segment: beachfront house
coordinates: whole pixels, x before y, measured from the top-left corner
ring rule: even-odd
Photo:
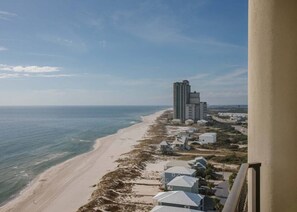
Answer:
[[[187,139],[189,139],[193,136],[190,134],[193,134],[189,132],[189,128],[188,130],[180,132],[177,134],[177,138],[187,137]]]
[[[196,170],[188,168],[181,166],[176,166],[169,168],[162,173],[161,175],[161,179],[162,187],[165,189],[167,189],[167,183],[168,183],[173,179],[178,176],[190,176],[195,177],[196,175]]]
[[[205,126],[208,122],[208,121],[201,119],[203,120],[198,120],[197,122],[198,126]]]
[[[185,121],[185,125],[190,125],[194,124],[194,121],[192,119],[188,119]]]
[[[203,157],[196,157],[195,159],[188,161],[188,163],[191,167],[192,169],[201,170],[205,170],[207,165],[207,160]]]
[[[173,154],[174,150],[173,152],[173,148],[172,146],[169,142],[165,141],[162,141],[160,144],[160,150],[162,153],[163,154]]]
[[[202,144],[208,144],[215,143],[216,141],[216,133],[203,133],[205,134],[201,134],[199,137],[199,143]]]
[[[183,150],[190,150],[190,147],[188,143],[188,138],[187,136],[184,136],[180,137],[176,137],[176,138],[173,143],[173,145],[176,149]]]
[[[191,167],[188,162],[189,161],[177,160],[174,160],[167,162],[164,167],[164,170],[166,170],[173,167],[178,166],[180,166],[185,167],[190,169]]]
[[[174,125],[180,125],[182,123],[180,119],[174,119],[170,122]]]
[[[186,131],[190,134],[194,134],[193,133],[197,132],[197,129],[193,127],[189,129]]]
[[[168,211],[173,212],[203,212],[200,210],[191,209],[187,208],[175,207],[168,206],[158,205],[154,207],[151,211],[152,212],[170,212]]]
[[[198,178],[194,177],[186,176],[179,176],[177,177],[176,177],[167,184],[167,190],[172,191],[182,191],[194,193],[198,193],[199,187],[199,182]]]
[[[167,192],[161,192],[154,196],[153,199],[155,203],[156,204],[160,206],[165,206],[181,208],[185,208],[197,210],[204,210],[204,196],[202,195],[188,192],[180,191],[171,191]]]

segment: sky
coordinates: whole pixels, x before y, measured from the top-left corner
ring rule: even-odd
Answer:
[[[192,89],[200,92],[201,101],[207,101],[209,105],[228,104],[247,104],[247,0],[112,0],[0,0],[0,105],[172,105],[173,100],[172,91],[173,82],[186,79],[190,81]]]

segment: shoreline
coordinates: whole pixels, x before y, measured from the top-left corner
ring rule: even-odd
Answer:
[[[86,204],[91,197],[92,192],[95,190],[95,186],[105,174],[115,169],[117,165],[116,160],[123,154],[130,151],[140,138],[145,137],[148,129],[162,113],[167,110],[163,110],[153,114],[141,117],[142,121],[125,128],[119,129],[116,133],[100,138],[96,139],[92,150],[67,160],[48,169],[39,175],[31,182],[15,197],[0,207],[0,211],[73,211],[77,211],[82,205]]]

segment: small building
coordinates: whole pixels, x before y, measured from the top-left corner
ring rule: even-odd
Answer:
[[[192,119],[188,119],[185,121],[185,125],[190,125],[194,124],[194,121]]]
[[[168,211],[173,212],[203,212],[200,210],[190,209],[186,208],[174,207],[166,206],[158,205],[154,207],[151,211],[152,212],[170,212]]]
[[[174,119],[170,122],[174,125],[179,125],[183,122],[179,119]]]
[[[204,210],[204,196],[202,195],[188,192],[180,191],[171,191],[167,192],[161,192],[159,193],[155,196],[153,198],[157,205],[161,206],[165,206],[181,208],[185,208],[197,210]]]
[[[187,137],[189,140],[191,137],[191,133],[187,130],[185,131],[180,132],[175,136],[178,138]]]
[[[187,136],[184,136],[180,137],[176,137],[175,142],[174,140],[173,145],[176,149],[185,150],[190,150],[190,146],[188,144],[188,138]]]
[[[187,168],[189,168],[190,170],[191,167],[188,162],[189,161],[177,160],[173,160],[168,162],[167,162],[164,167],[164,170],[166,170],[173,167],[177,166],[181,166]]]
[[[172,191],[182,191],[194,193],[198,193],[199,187],[199,182],[198,178],[187,176],[180,176],[176,177],[167,184],[167,190]]]
[[[203,157],[196,157],[195,159],[188,161],[188,163],[191,167],[192,168],[198,170],[205,170],[207,165],[207,160]]]
[[[168,142],[166,141],[162,141],[160,144],[160,150],[162,153],[163,154],[172,154],[174,152],[173,149],[172,145]]]
[[[201,119],[203,120],[198,120],[197,123],[199,126],[203,126],[207,124],[208,122],[208,121]]]
[[[216,133],[203,133],[205,134],[201,134],[199,137],[199,142],[200,144],[204,144],[215,143],[216,141]]]
[[[197,129],[193,127],[189,129],[186,131],[190,134],[194,134],[193,133],[197,132]]]
[[[162,173],[161,178],[162,185],[164,189],[167,189],[167,183],[168,183],[176,177],[179,176],[188,176],[195,177],[196,175],[196,170],[187,168],[182,166],[175,166],[166,170]]]

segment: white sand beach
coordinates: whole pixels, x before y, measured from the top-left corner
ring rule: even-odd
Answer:
[[[119,158],[121,154],[125,153],[131,150],[138,140],[144,137],[150,125],[153,124],[157,117],[161,115],[164,111],[161,111],[154,114],[144,117],[142,122],[120,130],[115,134],[98,139],[94,146],[94,150],[91,151],[73,158],[51,168],[41,174],[15,198],[0,208],[0,211],[27,212],[58,212],[56,211],[71,212],[76,211],[79,207],[87,203],[92,193],[96,188],[92,186],[99,182],[101,177],[110,171],[115,169],[117,165],[115,161]]]

